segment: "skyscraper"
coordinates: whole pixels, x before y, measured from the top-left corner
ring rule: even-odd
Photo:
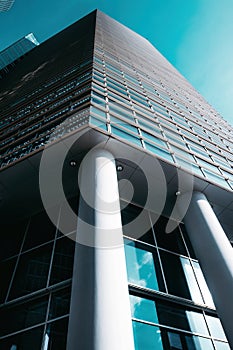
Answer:
[[[11,69],[14,67],[17,62],[21,59],[31,50],[39,44],[33,33],[30,33],[25,36],[19,40],[2,51],[0,53],[0,79],[4,75]]]
[[[0,316],[1,322],[0,349],[79,349],[83,350],[132,349],[140,350],[161,349],[230,349],[228,342],[233,346],[233,333],[231,328],[233,277],[232,231],[233,175],[232,128],[148,41],[99,11],[95,11],[45,42],[29,53],[1,82],[0,100],[2,113],[0,122],[2,151],[1,166],[1,295]]]

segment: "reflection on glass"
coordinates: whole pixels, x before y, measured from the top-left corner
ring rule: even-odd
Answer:
[[[172,331],[168,331],[163,329],[162,331],[162,335],[164,342],[166,350],[214,350],[214,348],[211,340],[203,337],[195,336],[177,332]]]
[[[162,216],[160,216],[159,220],[155,220],[154,231],[155,233],[158,246],[177,253],[187,256],[187,252],[178,227],[175,228],[171,233],[167,234],[166,232],[166,228],[168,221],[168,219]],[[152,216],[153,218],[153,213]]]
[[[212,336],[216,338],[222,339],[226,341],[227,341],[225,334],[220,321],[218,318],[212,316],[206,315],[206,318],[209,329]]]
[[[157,281],[153,255],[152,252],[142,249],[136,247],[134,242],[127,241],[126,239],[125,250],[127,267],[128,279],[129,282],[140,286],[156,290],[159,290],[158,282]]]
[[[14,270],[15,265],[16,261],[16,258],[15,258],[0,262],[0,287],[1,285],[0,292],[0,303],[4,302],[9,286]]]
[[[169,303],[156,303],[157,312],[159,321],[160,324],[166,326],[170,327],[198,333],[204,335],[209,335],[206,323],[204,317],[202,313],[189,310],[179,307],[175,307]]]
[[[68,325],[68,317],[61,319],[58,321],[53,322],[49,324],[48,323],[44,340],[44,344],[47,344],[47,348],[43,349],[44,350],[48,350],[46,349],[53,350],[66,350],[66,341]]]
[[[163,251],[161,251],[160,254],[166,281],[169,293],[174,295],[188,299],[192,299],[191,298],[188,282],[187,282],[183,267],[179,256]]]
[[[40,323],[45,322],[46,312],[47,310],[48,296],[41,298],[12,307],[5,308],[0,311],[0,335],[5,335],[13,333],[13,332],[21,330]]]
[[[164,349],[162,344],[161,333],[159,328],[154,326],[149,325],[138,322],[133,322],[134,339],[135,345],[135,350],[162,350]]]
[[[51,270],[50,284],[54,284],[70,278],[72,277],[73,264],[74,250],[75,242],[68,238],[64,237],[56,241],[54,257],[53,256],[52,272]]]
[[[38,327],[26,332],[19,333],[11,337],[8,337],[2,340],[0,340],[0,349],[3,350],[41,350],[42,340],[43,331],[44,327]]]
[[[193,332],[200,333],[204,335],[209,335],[209,333],[204,319],[203,314],[192,311],[186,311],[186,315],[189,325],[191,331]]]
[[[43,350],[48,350],[49,341],[49,337],[48,333],[46,333],[44,339],[43,346]]]
[[[171,332],[167,332],[168,337],[169,345],[171,349],[175,349],[179,350],[178,349],[182,350],[183,348],[180,335],[177,333]]]
[[[50,262],[52,246],[51,244],[47,244],[47,245],[31,251],[20,256],[19,262],[17,267],[10,294],[10,299],[15,298],[20,296],[46,287],[47,280]]]
[[[49,316],[48,316],[50,320],[67,314],[69,313],[70,299],[70,287],[52,293],[50,305]]]
[[[42,212],[36,215],[35,215],[31,218],[29,226],[27,231],[26,238],[24,243],[23,250],[25,250],[39,245],[46,242],[50,241],[54,239],[55,231],[55,227],[47,215],[46,212]]]
[[[157,311],[156,310],[155,302],[151,300],[132,295],[130,295],[130,299],[131,311],[132,317],[135,318],[150,322],[157,323],[158,323]]]
[[[199,264],[198,262],[192,261],[193,265],[196,277],[197,277],[198,282],[201,289],[202,294],[204,298],[205,304],[213,308],[215,308],[215,306],[211,295],[209,289],[207,285],[204,277]]]
[[[227,344],[229,343],[226,343],[218,341],[214,341],[214,343],[216,350],[231,350],[229,345]]]
[[[183,268],[183,269],[186,279],[189,289],[190,294],[193,301],[199,303],[203,303],[203,300],[201,295],[200,290],[197,283],[193,270],[189,260],[183,257],[180,257],[181,264]]]
[[[114,135],[119,136],[119,137],[124,139],[129,142],[131,142],[135,144],[140,147],[142,147],[140,139],[123,130],[124,129],[119,129],[118,127],[111,125],[111,131]]]
[[[186,336],[187,349],[190,350],[214,350],[214,348],[211,340],[209,339],[204,338],[196,336],[190,337],[191,336]]]

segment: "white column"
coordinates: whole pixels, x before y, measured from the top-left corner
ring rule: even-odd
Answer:
[[[201,267],[214,301],[219,317],[220,318],[231,348],[233,350],[233,328],[232,324],[233,320],[233,249],[211,206],[204,194],[198,192],[194,192],[186,215],[184,219],[184,223],[196,255],[200,263]],[[179,200],[180,204],[184,206],[187,202],[184,194],[180,196]]]
[[[71,299],[70,316],[68,333],[67,350],[134,350],[134,345],[128,288],[125,255],[124,251],[117,177],[114,157],[106,150],[96,150],[91,152],[82,164],[80,183],[82,195],[80,201],[76,244]]]

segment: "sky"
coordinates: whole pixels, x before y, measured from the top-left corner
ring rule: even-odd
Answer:
[[[227,121],[233,125],[233,0],[145,0],[141,1],[135,0],[16,0],[9,12],[0,12],[0,51],[28,33],[33,32],[39,42],[42,42],[93,10],[97,8],[114,18],[146,38],[174,65],[203,96]]]

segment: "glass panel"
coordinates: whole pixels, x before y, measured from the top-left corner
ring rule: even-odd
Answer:
[[[192,299],[193,293],[189,288],[195,286],[195,296],[199,295],[197,294],[197,288],[198,290],[197,281],[195,284],[195,278],[192,271],[190,265],[189,272],[186,265],[185,267],[185,263],[191,265],[187,259],[183,260],[178,256],[167,252],[161,251],[160,254],[164,271],[166,281],[169,293],[181,297],[188,299]],[[191,271],[190,280],[188,278]],[[186,267],[186,270],[183,268]],[[200,296],[200,291],[199,294]],[[198,300],[199,302],[199,297]]]
[[[111,132],[115,135],[126,140],[126,141],[131,142],[137,145],[137,146],[142,147],[140,139],[137,138],[131,135],[125,131],[120,129],[116,127],[111,125]]]
[[[39,327],[29,331],[21,333],[3,340],[0,340],[0,346],[1,350],[32,350],[32,343],[33,345],[33,350],[41,350],[43,331],[43,327]]]
[[[134,341],[135,343],[135,350],[162,350],[164,349],[162,344],[161,333],[159,328],[154,326],[149,325],[138,322],[133,322]]]
[[[185,160],[182,158],[176,155],[175,156],[176,160],[179,165],[195,175],[202,176],[202,177],[204,176],[201,170],[198,165],[196,165],[192,163],[187,160]]]
[[[204,317],[202,313],[189,310],[182,308],[175,307],[171,304],[167,303],[156,303],[158,317],[160,324],[167,326],[184,330],[198,333],[204,335],[209,335],[206,323]]]
[[[209,339],[204,338],[196,336],[185,336],[186,346],[187,344],[187,350],[214,350],[214,348],[211,340]]]
[[[9,286],[11,280],[15,265],[16,261],[16,258],[14,258],[0,263],[0,303],[4,302]]]
[[[182,350],[183,348],[181,340],[181,338],[180,334],[171,332],[167,332],[169,344],[169,349],[171,349]]]
[[[203,169],[203,170],[205,174],[208,179],[213,181],[218,184],[224,187],[230,188],[228,184],[222,176],[215,174],[210,171],[206,169]]]
[[[187,255],[187,251],[186,249],[182,238],[178,227],[172,232],[168,234],[165,232],[168,219],[164,217],[161,216],[154,226],[154,231],[155,233],[158,246],[184,255]]]
[[[105,111],[102,110],[95,107],[91,106],[90,111],[92,115],[93,113],[103,118],[104,119],[106,119],[106,115]]]
[[[157,256],[147,249],[147,247],[144,247],[128,240],[125,240],[125,250],[127,267],[128,279],[129,282],[140,286],[156,290],[164,290],[159,264]]]
[[[24,234],[26,229],[26,222],[18,222],[15,224],[11,224],[8,222],[7,226],[2,226],[1,229],[1,237],[0,254],[0,258],[3,259],[10,257],[19,253],[20,248],[22,243]]]
[[[29,302],[23,304],[15,307],[7,308],[1,310],[0,315],[0,331],[1,335],[4,335],[12,333],[16,331],[21,330],[40,323],[45,322],[46,310],[47,312],[48,297],[45,297]]]
[[[129,132],[138,133],[137,128],[133,126],[127,122],[118,118],[112,116],[110,117],[111,121],[112,122],[113,122],[119,126],[121,127],[121,126],[128,129]],[[132,121],[133,121],[132,117],[131,120]]]
[[[146,140],[151,141],[155,143],[159,146],[161,146],[166,149],[167,147],[167,146],[166,142],[162,140],[159,138],[158,138],[154,135],[148,133],[142,130],[141,131],[142,135]],[[160,131],[161,137],[162,135]]]
[[[184,225],[182,224],[180,224],[180,228],[182,232],[183,237],[189,253],[190,257],[196,259],[196,255],[195,254],[189,238]]]
[[[169,152],[164,150],[160,148],[155,145],[151,144],[146,141],[144,141],[146,148],[146,149],[155,154],[158,155],[158,156],[168,160],[172,162],[174,162],[172,157]]]
[[[158,323],[158,319],[157,314],[155,302],[151,300],[132,295],[130,295],[130,299],[131,311],[132,317],[135,318],[150,322],[157,323]]]
[[[54,284],[72,277],[73,263],[74,254],[75,242],[68,238],[64,237],[59,239],[56,242],[54,255],[50,280],[50,284]]]
[[[71,292],[70,287],[59,291],[52,293],[50,306],[49,315],[49,319],[51,319],[59,317],[65,315],[69,313],[70,301],[70,294]]]
[[[181,333],[173,331],[167,331],[163,329],[162,330],[162,338],[164,342],[165,345],[166,343],[165,349],[168,350],[214,350],[214,348],[211,340],[202,337],[194,336],[183,333]]]
[[[214,344],[216,348],[216,350],[231,350],[231,349],[228,343],[226,343],[218,341],[214,341]]]
[[[188,284],[190,294],[193,301],[199,303],[203,303],[203,299],[195,277],[194,272],[191,265],[189,260],[185,258],[181,257],[180,258],[181,264],[183,268],[184,273]]]
[[[197,280],[201,290],[202,294],[204,298],[205,303],[209,306],[213,308],[215,308],[215,307],[211,294],[207,285],[204,277],[199,264],[198,262],[192,261],[192,262]]]
[[[90,119],[90,124],[94,125],[106,131],[107,129],[106,125],[106,121],[103,121],[95,117],[91,116]]]
[[[19,261],[16,272],[13,282],[10,294],[10,298],[12,299],[20,296],[46,287],[52,247],[52,243],[42,247],[21,255]]]
[[[64,318],[64,319],[50,323],[47,327],[45,336],[44,337],[43,350],[66,350],[66,341],[68,325],[68,318]]]
[[[206,318],[207,322],[211,335],[215,338],[217,338],[222,339],[227,341],[225,334],[220,321],[218,318],[212,316],[206,315]]]
[[[46,242],[54,239],[55,233],[56,228],[50,220],[45,211],[40,213],[32,217],[29,226],[24,244],[23,250],[25,250],[39,245]]]
[[[153,235],[152,230],[150,230],[151,224],[150,224],[148,212],[144,209],[125,202],[121,201],[121,212],[122,220],[123,232],[126,236],[131,237],[150,244],[155,245],[155,243]],[[131,226],[127,225],[128,224],[137,218],[140,214],[141,216],[141,221],[143,221],[143,226],[147,228],[148,228],[148,232],[139,237],[137,237],[137,234],[135,235]]]

